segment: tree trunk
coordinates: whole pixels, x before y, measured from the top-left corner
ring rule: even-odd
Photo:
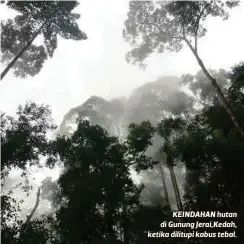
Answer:
[[[162,165],[161,161],[160,163],[159,161],[160,174],[161,174],[163,189],[164,189],[164,193],[166,205],[168,205],[170,208],[170,204],[168,192],[166,183],[164,171]]]
[[[125,244],[129,244],[128,230],[127,219],[127,209],[125,201],[123,204],[123,210],[122,214],[123,218],[122,220],[123,228],[123,243]]]
[[[178,210],[180,210],[180,212],[183,208],[180,195],[179,189],[175,174],[173,167],[170,166],[169,169],[172,181],[173,186],[176,199]]]
[[[30,214],[31,215],[28,215],[26,220],[23,224],[22,228],[21,229],[20,236],[22,236],[24,232],[25,229],[31,220],[35,213],[39,205],[40,199],[40,186],[38,189],[36,201],[35,205]]]
[[[163,155],[164,155],[165,164],[168,165],[170,173],[170,176],[171,178],[174,191],[177,205],[178,209],[178,210],[182,210],[183,208],[180,195],[178,184],[176,179],[173,167],[168,161],[167,155],[164,151]]]
[[[38,35],[39,35],[42,29],[46,23],[46,20],[40,27],[34,35],[20,51],[13,59],[3,71],[1,74],[1,80],[3,79],[8,72],[14,65],[16,62],[22,55],[30,46]]]
[[[236,117],[234,114],[230,105],[226,99],[217,82],[215,78],[213,78],[206,68],[199,56],[198,53],[193,47],[189,41],[185,36],[184,39],[187,44],[192,52],[196,58],[201,68],[205,75],[209,80],[212,84],[217,93],[220,100],[224,108],[230,117],[230,118],[235,126],[242,137],[244,140],[244,131],[243,129],[238,122]]]
[[[111,242],[113,242],[114,238],[114,228],[113,221],[114,223],[113,218],[113,211],[112,204],[108,203],[107,208],[107,214],[105,216],[106,220],[107,230],[108,235],[107,238],[108,238],[107,240]]]
[[[105,215],[107,227],[108,236],[108,240],[111,242],[113,242],[114,238],[114,226],[113,213],[114,209],[113,198],[113,189],[110,189],[110,191],[108,195],[107,204],[105,204],[105,206],[107,205],[107,214]],[[114,178],[112,178],[111,181],[111,186],[115,185],[114,184]]]
[[[40,200],[40,186],[38,189],[36,201],[35,205],[30,214],[29,216],[28,214],[25,224],[26,226],[31,220],[38,207]]]

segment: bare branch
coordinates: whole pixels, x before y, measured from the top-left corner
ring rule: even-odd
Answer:
[[[30,214],[31,215],[28,215],[25,224],[24,222],[25,227],[31,220],[38,207],[40,200],[40,186],[38,189],[36,201],[35,205]]]

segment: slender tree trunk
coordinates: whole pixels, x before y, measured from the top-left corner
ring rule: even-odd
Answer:
[[[108,238],[110,242],[113,242],[114,238],[114,228],[113,213],[114,209],[113,198],[113,191],[111,188],[110,191],[108,195],[107,204],[107,214],[105,215],[107,227],[107,231],[109,236]],[[114,184],[114,178],[112,178],[111,181],[111,186],[115,185]]]
[[[230,105],[226,99],[217,82],[215,78],[213,78],[206,68],[199,56],[197,51],[194,48],[186,37],[184,37],[184,40],[187,44],[197,60],[201,68],[205,75],[209,80],[212,84],[215,89],[222,104],[224,108],[230,117],[234,125],[235,126],[242,137],[244,140],[244,130],[240,125],[238,122],[236,117]]]
[[[123,204],[123,210],[122,214],[123,218],[122,222],[123,226],[123,243],[125,244],[129,244],[128,230],[127,221],[127,209],[125,201]]]
[[[45,21],[40,27],[37,31],[33,36],[27,43],[13,59],[3,71],[1,74],[1,80],[3,79],[8,72],[14,65],[16,62],[30,46],[38,35],[39,35],[42,29],[46,23],[48,21]]]
[[[35,205],[30,214],[29,216],[28,214],[25,224],[26,226],[31,220],[39,205],[40,199],[40,186],[38,189],[36,201]]]
[[[108,205],[107,206],[108,210],[107,208],[107,214],[105,215],[107,227],[108,237],[108,241],[111,241],[111,243],[114,239],[114,234],[113,221],[114,223],[113,218],[113,211],[111,202],[109,201]]]
[[[173,186],[176,199],[178,210],[182,210],[183,208],[180,195],[179,189],[175,174],[173,167],[169,167],[169,169],[172,181]]]
[[[39,205],[40,199],[40,188],[39,186],[37,193],[36,203],[35,204],[31,212],[27,217],[26,221],[24,222],[22,227],[21,229],[20,236],[22,236],[24,232],[25,229],[28,225],[35,213]]]
[[[168,192],[166,183],[164,171],[162,165],[161,161],[160,163],[159,161],[159,167],[162,180],[162,184],[163,186],[165,199],[166,205],[168,205],[170,208],[170,204]]]
[[[174,171],[173,166],[172,167],[168,161],[167,155],[164,151],[163,156],[164,154],[165,164],[169,166],[170,175],[172,182],[173,187],[175,195],[177,206],[179,210],[182,210],[183,208],[180,195],[178,184],[176,179]]]

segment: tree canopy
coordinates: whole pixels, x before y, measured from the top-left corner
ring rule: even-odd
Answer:
[[[17,15],[13,20],[9,19],[5,22],[0,23],[2,27],[1,36],[1,42],[2,60],[7,66],[1,76],[2,79],[4,76],[12,66],[15,70],[14,74],[20,77],[25,77],[29,75],[33,76],[39,73],[47,57],[52,57],[58,45],[58,35],[64,39],[83,40],[87,39],[86,34],[80,30],[77,21],[80,17],[80,15],[72,11],[80,4],[75,1],[27,1],[23,2],[15,1],[9,1],[5,4],[10,8],[16,11]],[[43,44],[38,46],[32,43],[41,34],[43,38]]]
[[[215,89],[215,92],[230,118],[240,134],[244,139],[244,131],[234,112],[230,103],[226,98],[217,80],[206,67],[199,54],[198,47],[198,39],[204,36],[207,30],[204,23],[208,17],[220,17],[224,19],[228,18],[230,9],[238,5],[240,1],[228,1],[224,2],[220,1],[160,1],[156,2],[152,1],[131,1],[128,14],[123,32],[124,39],[131,45],[132,49],[126,56],[126,60],[145,68],[145,64],[143,62],[149,55],[155,52],[160,53],[167,51],[179,52],[183,47],[183,43],[187,45],[196,59],[204,74]]]
[[[185,41],[184,38],[191,40],[197,51],[197,40],[205,35],[207,30],[204,24],[208,17],[220,17],[224,19],[228,18],[230,9],[238,5],[238,1],[168,1],[130,1],[129,10],[127,19],[125,22],[125,27],[123,31],[123,35],[126,41],[132,46],[132,50],[128,52],[126,57],[128,61],[136,64],[145,65],[143,62],[148,56],[154,52],[162,53],[165,51],[170,51],[177,52],[181,50]]]

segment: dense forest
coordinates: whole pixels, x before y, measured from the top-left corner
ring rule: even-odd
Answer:
[[[199,53],[199,40],[208,33],[204,23],[208,17],[217,17],[227,20],[232,8],[238,7],[238,1],[168,1],[162,2],[140,1],[130,1],[129,10],[122,34],[125,41],[130,44],[131,49],[126,55],[126,61],[145,69],[145,61],[152,53],[179,52],[186,44],[199,65],[199,71],[195,74],[186,74],[181,77],[173,76],[163,76],[134,89],[129,97],[120,97],[108,100],[97,96],[92,96],[82,104],[69,110],[60,125],[54,125],[51,108],[47,105],[30,102],[19,106],[14,117],[1,111],[1,238],[3,244],[120,244],[163,243],[167,244],[194,243],[211,243],[242,244],[244,240],[244,61],[234,65],[229,69],[212,70],[207,68]],[[16,17],[1,22],[1,61],[5,66],[1,76],[2,82],[10,70],[14,70],[14,75],[20,77],[35,76],[40,72],[47,59],[52,57],[57,47],[58,36],[79,41],[88,39],[86,33],[80,30],[77,21],[80,16],[72,11],[80,3],[73,1],[8,1],[4,3],[10,9],[17,11]],[[237,213],[235,220],[237,228],[228,229],[228,232],[235,231],[236,238],[185,238],[184,233],[193,232],[190,228],[161,228],[163,221],[173,221],[179,223],[190,220],[179,217],[173,218],[172,212],[176,210],[183,211],[213,211]],[[33,189],[29,169],[33,167],[53,169],[57,166],[61,172],[56,182],[47,176],[38,189]],[[35,201],[31,203],[31,210],[27,216],[21,216],[23,204],[29,194],[36,194]],[[167,236],[159,238],[149,238],[148,232],[171,232],[176,230],[183,235],[174,238]],[[11,184],[11,175],[14,170],[21,172],[21,181]],[[50,210],[43,214],[37,214],[43,201],[50,203]],[[43,38],[39,46],[32,43],[40,34]],[[209,222],[208,218],[195,218],[190,221]],[[219,227],[213,227],[210,233],[216,233],[220,231]],[[16,189],[24,193],[23,197],[16,196]],[[210,231],[202,227],[201,232]]]

